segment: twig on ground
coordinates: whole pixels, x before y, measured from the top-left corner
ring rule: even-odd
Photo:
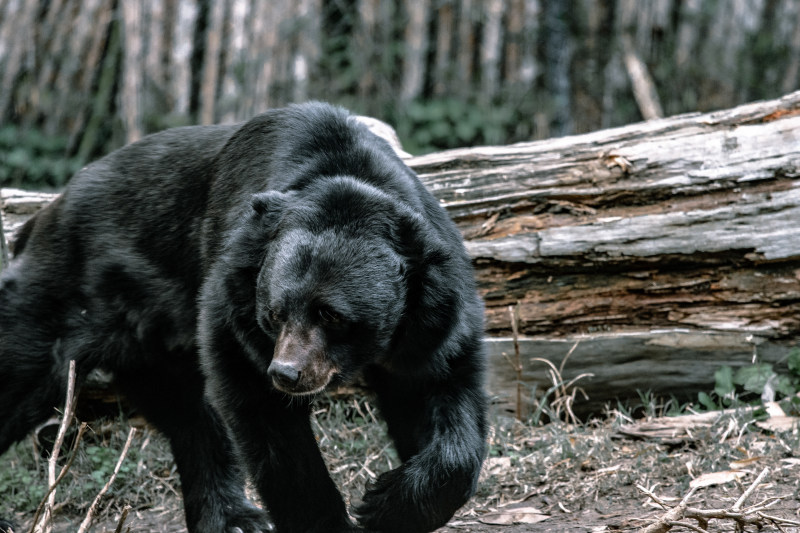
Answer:
[[[641,530],[641,533],[663,533],[668,531],[677,523],[685,517],[685,512],[687,508],[689,499],[694,493],[697,488],[692,488],[682,500],[674,508],[670,509],[668,504],[644,487],[637,485],[637,489],[649,496],[654,501],[664,509],[669,509],[665,514],[654,523],[647,527]]]
[[[115,533],[122,533],[123,527],[129,513],[131,509],[132,509],[130,505],[125,505],[122,511],[120,519],[115,530]]]
[[[59,455],[67,430],[72,421],[76,402],[75,389],[76,373],[75,360],[70,360],[69,365],[66,396],[64,410],[57,434],[48,463],[48,489],[40,517],[37,510],[37,518],[33,523],[31,530],[34,533],[50,533],[52,529],[51,519],[53,506],[55,505],[55,488],[57,483],[56,468]]]
[[[125,444],[120,454],[119,458],[109,479],[97,495],[88,510],[85,518],[78,529],[77,533],[85,533],[91,524],[95,513],[101,499],[108,490],[116,478],[129,449],[136,431],[136,428],[131,427]]]
[[[770,515],[760,512],[756,513],[765,519],[771,522],[781,530],[780,525],[800,526],[800,521],[796,521]]]
[[[757,478],[755,480],[744,492],[740,498],[736,501],[731,510],[734,511],[739,511],[744,503],[752,494],[756,489],[761,482],[769,473],[769,468],[764,468]]]
[[[677,521],[667,522],[668,527],[683,527],[695,531],[699,533],[708,533],[706,529],[696,526],[690,523]]]
[[[769,473],[769,469],[765,468],[748,488],[743,493],[741,497],[728,509],[701,509],[687,506],[689,498],[694,492],[697,487],[691,489],[678,505],[670,509],[668,505],[649,490],[637,484],[638,489],[667,511],[664,515],[648,526],[640,530],[640,533],[664,533],[677,526],[685,527],[701,533],[707,533],[708,521],[712,519],[731,520],[735,523],[736,531],[744,531],[744,526],[753,525],[761,529],[768,521],[779,528],[783,525],[800,525],[800,522],[764,514],[763,511],[786,498],[786,496],[768,498],[752,506],[742,509],[745,502],[755,491]],[[692,526],[682,520],[691,519],[698,522],[698,526]]]

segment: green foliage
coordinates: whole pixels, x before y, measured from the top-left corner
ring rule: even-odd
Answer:
[[[516,117],[513,109],[508,105],[484,106],[451,98],[444,98],[432,100],[417,101],[410,103],[404,113],[400,114],[393,122],[397,124],[397,131],[405,150],[415,154],[427,153],[438,150],[466,146],[502,144],[506,139],[508,130],[513,128]]]
[[[0,128],[0,185],[5,186],[37,188],[61,187],[81,166],[77,159],[66,157],[67,138],[46,135],[40,131],[32,129],[20,129],[13,125]]]
[[[790,352],[787,358],[787,365],[790,372],[796,376],[800,376],[800,348],[793,348]]]
[[[101,435],[91,433],[85,434],[79,445],[77,454],[68,471],[56,489],[56,501],[72,512],[83,514],[91,502],[111,477],[121,452],[123,440],[128,434],[121,430]],[[25,440],[13,446],[0,457],[0,517],[18,517],[22,522],[21,513],[33,513],[43,498],[48,484],[46,471],[50,444],[42,441],[39,446],[31,446],[31,440]],[[146,460],[148,467],[139,470],[137,466],[144,453],[141,447],[131,446],[109,491],[106,505],[112,507],[117,504],[114,495],[121,492],[132,494],[132,487],[140,488],[152,485],[141,493],[126,499],[123,503],[136,504],[136,498],[150,499],[157,492],[170,489],[163,486],[170,479],[159,474],[172,468],[167,441],[158,441],[149,448]],[[61,449],[57,471],[65,466],[71,453],[72,444],[65,444]],[[67,442],[72,439],[70,430],[67,434]]]
[[[91,477],[96,484],[93,488],[95,492],[104,486],[106,482],[110,479],[120,455],[120,451],[106,446],[90,445],[85,448],[85,452],[91,464]],[[132,472],[132,457],[128,456],[121,466],[115,482],[115,484],[126,484],[126,476]],[[135,449],[130,451],[135,453]]]
[[[35,509],[44,496],[46,484],[41,483],[42,478],[46,478],[43,460],[36,464],[28,447],[23,444],[13,445],[3,457],[3,468],[0,468],[0,508],[5,512],[9,512],[15,509]]]
[[[709,393],[702,392],[698,394],[698,401],[705,409],[714,410],[730,407],[739,403],[759,404],[763,396],[769,396],[779,400],[783,398],[789,398],[795,409],[800,401],[794,396],[800,389],[800,349],[794,348],[788,354],[786,360],[789,374],[780,374],[775,371],[772,364],[766,363],[758,363],[742,367],[735,370],[729,366],[724,366],[715,372],[715,386],[713,392]]]

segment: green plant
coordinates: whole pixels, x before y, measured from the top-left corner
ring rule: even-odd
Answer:
[[[21,442],[10,448],[3,458],[3,466],[0,470],[0,516],[6,516],[16,509],[28,509],[35,508],[44,496],[46,484],[41,481],[47,478],[44,469],[44,462],[37,463],[30,451],[30,447]]]
[[[67,157],[67,138],[47,135],[37,129],[21,129],[12,125],[0,128],[0,185],[7,186],[45,188],[62,186],[82,166],[76,158]]]
[[[795,395],[800,389],[800,348],[794,348],[785,356],[789,374],[778,374],[771,363],[758,363],[741,367],[736,370],[729,366],[723,366],[715,372],[715,387],[711,393],[702,392],[698,394],[698,400],[703,407],[709,410],[716,410],[729,407],[738,403],[745,403],[756,404],[766,398],[777,399],[788,398],[794,409],[800,404],[800,400]]]
[[[441,98],[439,99],[413,101],[396,119],[398,134],[406,151],[418,154],[444,149],[483,144],[502,144],[507,139],[507,131],[514,126],[515,114],[512,108],[507,105],[490,106],[453,98]]]
[[[97,485],[92,487],[95,491],[103,486],[110,477],[119,458],[119,450],[106,446],[90,445],[85,448],[85,452],[90,462],[92,468],[91,477]],[[127,482],[126,478],[136,466],[130,457],[121,466],[117,478],[121,485]]]

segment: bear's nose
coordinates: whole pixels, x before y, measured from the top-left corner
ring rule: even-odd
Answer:
[[[301,372],[297,367],[291,364],[277,361],[273,361],[269,366],[268,373],[272,378],[276,386],[283,389],[291,389],[295,387],[300,380]]]

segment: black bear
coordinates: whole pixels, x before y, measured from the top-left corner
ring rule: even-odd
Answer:
[[[169,438],[181,479],[189,532],[299,532],[429,532],[443,525],[474,492],[486,449],[487,399],[484,390],[483,314],[470,262],[457,229],[439,204],[389,146],[345,110],[319,102],[272,110],[239,125],[177,128],[153,134],[81,169],[56,200],[26,223],[17,234],[13,259],[0,280],[0,453],[49,416],[62,400],[69,361],[76,360],[79,381],[93,368],[106,369],[131,404]],[[403,465],[378,477],[352,512],[360,526],[354,525],[321,457],[310,424],[310,404],[317,392],[358,378],[371,387]],[[250,476],[270,515],[247,502],[243,492],[243,476]]]

